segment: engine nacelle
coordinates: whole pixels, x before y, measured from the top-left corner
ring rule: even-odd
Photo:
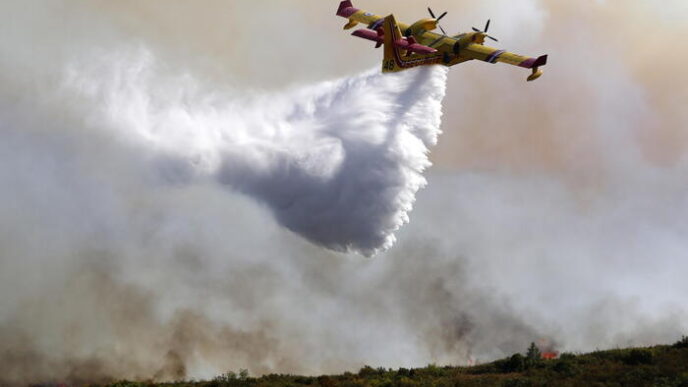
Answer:
[[[453,50],[454,54],[458,55],[461,50],[466,47],[470,44],[481,44],[484,42],[484,38],[485,34],[481,34],[474,32],[461,34],[456,37],[458,40],[454,45]],[[480,34],[482,36],[482,40],[481,38]]]
[[[427,31],[432,31],[437,29],[438,23],[436,19],[432,19],[428,18],[429,19],[422,19],[418,21],[412,25],[405,31],[404,30],[404,35],[408,37],[409,36],[419,35]]]

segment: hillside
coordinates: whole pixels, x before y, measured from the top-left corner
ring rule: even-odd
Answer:
[[[163,384],[120,382],[109,386],[116,387],[160,386],[179,387],[213,387],[217,386],[240,387],[248,386],[256,387],[289,386],[358,387],[464,386],[678,386],[688,386],[688,336],[673,345],[600,351],[587,354],[562,354],[558,359],[543,359],[538,350],[532,346],[525,355],[517,354],[491,363],[470,367],[440,367],[432,365],[424,368],[391,370],[365,367],[356,373],[315,377],[308,377],[289,375],[269,375],[258,378],[249,377],[244,370],[238,374],[230,372],[211,381],[185,382]]]

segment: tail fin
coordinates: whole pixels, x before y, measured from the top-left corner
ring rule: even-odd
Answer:
[[[398,72],[414,67],[438,64],[442,64],[444,60],[444,54],[430,47],[418,44],[414,37],[404,38],[398,25],[393,15],[389,15],[384,19],[383,26],[383,31],[384,57],[382,67],[383,73]]]
[[[384,55],[382,67],[383,73],[396,72],[403,70],[399,65],[397,61],[400,55],[399,49],[395,44],[396,41],[402,38],[402,34],[399,28],[395,18],[393,15],[388,15],[383,22],[384,46]]]

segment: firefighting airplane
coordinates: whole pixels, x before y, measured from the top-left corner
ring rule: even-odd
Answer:
[[[487,34],[490,24],[489,19],[483,31],[473,27],[473,32],[463,33],[453,36],[448,36],[443,28],[439,25],[439,21],[446,16],[446,11],[437,18],[432,10],[428,8],[431,18],[422,19],[409,26],[396,21],[393,15],[383,17],[355,8],[350,0],[344,0],[340,4],[337,15],[348,19],[349,23],[344,26],[345,31],[361,23],[368,27],[354,31],[352,35],[376,42],[376,48],[384,46],[383,72],[396,72],[418,66],[440,64],[450,67],[460,63],[475,59],[491,63],[501,62],[529,69],[533,72],[526,80],[533,81],[539,78],[544,72],[539,68],[547,64],[547,54],[537,58],[527,57],[485,46],[484,42],[487,37],[496,43],[497,39]],[[439,28],[442,34],[431,32]]]

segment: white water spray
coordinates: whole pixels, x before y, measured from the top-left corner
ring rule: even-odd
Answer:
[[[557,58],[577,51],[586,62],[560,61],[540,84],[524,85],[517,69],[465,65],[454,69],[452,117],[446,117],[454,138],[443,138],[450,173],[432,175],[411,223],[398,232],[399,245],[372,261],[334,254],[285,231],[274,219],[286,224],[273,197],[287,193],[302,199],[304,208],[326,209],[298,192],[344,182],[411,203],[408,176],[423,184],[414,160],[425,161],[422,150],[412,149],[416,159],[390,152],[363,152],[379,143],[373,138],[355,142],[359,135],[381,136],[379,131],[357,131],[354,122],[378,122],[405,145],[427,147],[435,130],[432,118],[415,128],[409,113],[435,102],[427,95],[443,89],[437,69],[380,77],[373,74],[272,95],[240,93],[226,83],[232,72],[211,86],[201,78],[215,73],[186,61],[178,36],[197,36],[187,41],[201,57],[221,49],[227,64],[241,70],[250,40],[240,37],[236,46],[212,39],[202,26],[215,25],[202,15],[217,14],[221,26],[241,24],[240,11],[228,22],[220,8],[248,5],[151,1],[150,8],[121,2],[9,1],[0,4],[0,158],[0,384],[24,385],[52,381],[85,384],[101,380],[208,378],[231,369],[248,368],[254,376],[267,373],[317,374],[353,371],[362,366],[407,367],[489,361],[521,351],[536,338],[551,337],[565,352],[672,342],[686,332],[686,219],[685,158],[681,134],[685,117],[676,103],[686,90],[676,86],[670,66],[656,79],[636,54],[624,55],[617,44],[601,49],[570,33],[568,26],[584,24],[589,35],[606,29],[611,10],[624,31],[632,35],[648,12],[636,2],[620,13],[612,7],[515,1],[500,11],[514,14],[512,30],[546,26],[548,38],[531,42],[534,53],[549,46]],[[312,25],[305,22],[278,54],[305,67],[293,73],[294,81],[354,67],[355,59],[329,43],[344,39],[338,25],[308,44],[327,46],[317,62],[302,63],[303,35],[312,38]],[[399,185],[382,178],[368,184],[342,179],[347,161],[363,161],[397,177]],[[331,3],[307,1],[301,18],[330,27]],[[636,134],[655,132],[642,142],[678,164],[652,167],[638,150]],[[142,23],[150,33],[141,36],[120,22],[146,8],[168,15]],[[403,221],[401,206],[391,200],[386,213],[375,207],[379,226]],[[264,81],[274,62],[258,61],[246,83]],[[336,242],[336,248],[358,249],[365,252],[358,234]],[[119,23],[110,21],[114,2],[128,10]],[[285,3],[267,12],[284,23]],[[655,114],[667,120],[663,127],[646,126]],[[341,65],[318,72],[313,69],[341,58]],[[323,127],[337,128],[346,122],[348,130],[328,134]],[[414,94],[412,102],[390,97]],[[128,49],[135,40],[147,50]],[[375,178],[370,167],[357,172]],[[678,31],[664,26],[663,37]],[[345,192],[321,188],[324,195]],[[332,210],[347,208],[331,200]],[[278,34],[286,25],[271,23]],[[283,68],[269,79],[286,76]],[[366,208],[349,200],[350,208]],[[342,114],[323,118],[326,111]]]
[[[288,237],[250,201],[261,204],[283,226],[319,245],[330,249],[372,255],[393,246],[395,232],[406,222],[417,192],[426,182],[422,174],[429,165],[427,150],[437,142],[447,70],[429,67],[386,76],[376,70],[346,79],[275,93],[246,93],[216,85],[210,86],[189,76],[172,75],[145,49],[122,49],[79,56],[66,62],[65,71],[27,74],[41,80],[41,87],[34,91],[19,79],[17,100],[6,90],[0,94],[0,182],[4,188],[0,202],[1,283],[0,340],[3,344],[0,383],[40,382],[54,378],[76,382],[121,378],[166,380],[192,375],[212,376],[230,366],[251,367],[252,372],[331,369],[351,354],[337,352],[323,360],[282,360],[306,358],[312,346],[293,334],[308,326],[297,300],[317,300],[321,293],[299,283],[305,279],[303,258],[316,257],[324,268],[333,264],[326,253],[310,246],[302,258],[298,238]],[[331,339],[328,331],[317,332],[319,324],[307,329],[318,345]],[[287,295],[285,303],[270,303],[277,294]],[[237,285],[246,277],[265,284]],[[195,292],[206,293],[199,306]],[[179,333],[194,338],[187,341],[177,339]],[[224,335],[228,340],[213,340],[214,335]],[[251,304],[250,314],[241,308]],[[226,286],[241,291],[223,291]]]
[[[446,69],[442,67],[423,68],[392,75],[383,75],[377,69],[355,77],[271,95],[218,92],[202,87],[190,77],[161,77],[152,54],[135,49],[129,57],[103,56],[73,64],[64,89],[78,94],[85,104],[98,112],[92,117],[93,125],[103,125],[124,136],[157,161],[159,172],[170,182],[191,182],[195,179],[209,178],[268,205],[279,223],[315,243],[334,250],[372,255],[391,247],[395,241],[394,232],[408,222],[416,192],[427,183],[422,173],[430,164],[426,155],[440,133],[441,103],[445,93]]]

